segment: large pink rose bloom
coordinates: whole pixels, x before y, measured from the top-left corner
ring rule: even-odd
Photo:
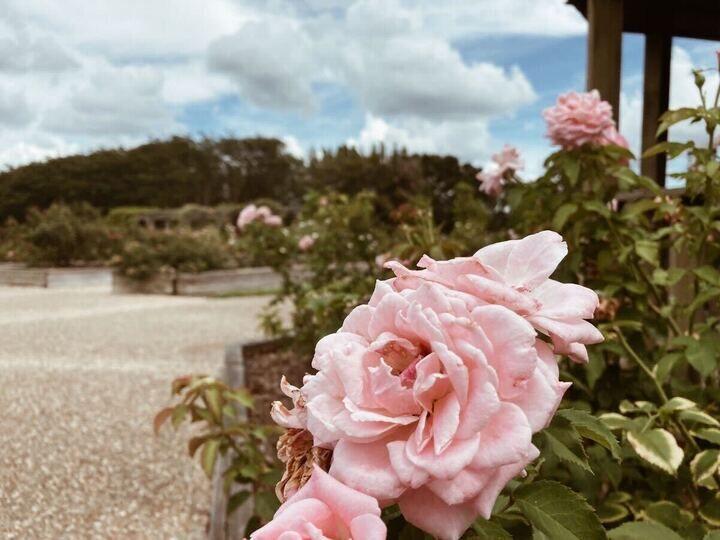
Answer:
[[[381,512],[377,501],[371,497],[345,486],[316,466],[309,481],[279,508],[271,522],[251,534],[251,540],[386,540],[387,528],[380,517]]]
[[[555,106],[544,110],[543,115],[547,124],[547,136],[556,144],[566,149],[577,148],[585,144],[603,144],[602,140],[607,131],[615,128],[610,104],[602,100],[597,90],[584,93],[570,92],[559,96]]]
[[[484,305],[474,296],[428,280],[415,288],[405,287],[400,278],[378,283],[369,304],[354,308],[339,331],[320,340],[312,363],[319,373],[306,377],[301,391],[304,405],[300,415],[287,419],[306,423],[316,445],[334,449],[330,474],[347,485],[388,504],[397,502],[406,520],[442,539],[457,540],[479,515],[489,518],[494,502],[505,485],[539,454],[531,442],[531,435],[548,424],[569,384],[558,381],[558,366],[549,348],[536,338],[536,331],[525,319],[502,305]]]
[[[551,231],[543,231],[518,240],[513,240],[494,244],[481,249],[471,257],[458,258],[448,261],[435,261],[426,256],[417,264],[424,270],[412,271],[395,262],[387,263],[398,277],[395,288],[417,288],[429,280],[473,296],[481,303],[504,305],[526,319],[538,330],[551,338],[555,354],[568,354],[574,361],[587,362],[588,357],[585,345],[601,342],[603,338],[601,333],[587,320],[592,318],[599,302],[597,295],[594,291],[576,284],[562,283],[548,278],[567,253],[567,246],[560,235]]]
[[[272,213],[272,210],[267,206],[263,205],[259,207],[253,204],[249,204],[240,211],[236,224],[239,230],[243,230],[251,223],[255,221],[260,221],[266,225],[275,227],[282,225],[282,218]]]

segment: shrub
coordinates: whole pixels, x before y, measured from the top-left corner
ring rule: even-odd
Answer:
[[[27,246],[27,263],[44,266],[68,266],[75,263],[106,262],[118,250],[122,237],[121,231],[110,227],[103,221],[99,212],[91,206],[85,203],[69,206],[57,202],[44,211],[34,209],[29,212],[24,229],[23,239]]]

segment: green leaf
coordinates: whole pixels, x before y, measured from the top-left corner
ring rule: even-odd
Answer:
[[[688,399],[681,397],[673,397],[666,403],[661,406],[660,412],[665,413],[671,413],[677,411],[692,409],[696,407],[696,403]]]
[[[714,450],[706,450],[699,453],[694,457],[690,464],[690,468],[695,484],[711,489],[715,489],[718,487],[716,482],[713,477],[717,471],[720,464],[720,450],[712,449]]]
[[[550,451],[558,458],[563,461],[574,465],[592,474],[592,470],[589,465],[579,442],[579,438],[574,438],[570,430],[551,427],[546,429],[542,432],[544,436]]]
[[[605,413],[599,416],[599,418],[610,430],[631,429],[633,426],[632,420],[625,416],[618,413]]]
[[[571,216],[578,210],[577,204],[573,203],[565,203],[556,211],[552,221],[552,226],[553,230],[557,231],[561,231],[569,218]]]
[[[678,445],[673,435],[664,429],[657,428],[641,432],[631,431],[627,433],[627,437],[628,441],[639,457],[671,475],[675,475],[679,466],[683,459],[684,455],[683,451]]]
[[[534,528],[539,530],[554,540],[600,540],[606,538],[605,532],[596,514],[583,497],[562,484],[551,481],[539,481],[518,488],[514,494],[515,500],[517,505]]]
[[[665,383],[678,361],[682,359],[683,355],[680,353],[671,353],[662,357],[652,369],[653,372],[661,384]]]
[[[264,522],[268,522],[272,519],[280,504],[274,492],[275,491],[260,491],[254,496],[255,511],[262,520]]]
[[[564,409],[557,412],[560,416],[568,420],[579,434],[584,437],[593,440],[610,451],[614,458],[620,459],[620,448],[616,439],[610,430],[601,420],[590,414],[584,411],[572,409]]]
[[[657,267],[659,256],[659,244],[655,241],[647,239],[639,239],[635,241],[635,252],[640,258]]]
[[[605,501],[597,507],[597,513],[600,520],[603,524],[612,523],[622,520],[630,514],[626,506],[617,503],[613,503]]]
[[[608,538],[611,540],[682,540],[684,539],[671,529],[659,523],[651,521],[637,521],[626,523],[608,532]]]
[[[172,423],[173,427],[177,429],[182,422],[185,418],[188,412],[188,406],[185,404],[178,404],[174,409],[172,413]]]
[[[242,490],[235,493],[229,497],[226,511],[226,515],[230,515],[242,505],[252,494],[252,492],[248,490]]]
[[[720,286],[720,272],[716,269],[710,266],[706,265],[695,269],[693,271],[699,278],[711,284],[711,285]]]
[[[219,422],[222,418],[222,405],[219,390],[215,387],[209,387],[205,389],[205,390],[203,395],[208,408],[214,419]]]
[[[697,108],[679,108],[681,109],[666,111],[660,118],[660,123],[656,135],[658,136],[668,129],[671,126],[679,122],[698,116],[699,112]]]
[[[712,531],[709,531],[703,538],[703,540],[720,540],[720,530],[716,530]]]
[[[494,521],[480,518],[473,523],[472,528],[476,536],[475,537],[484,540],[512,540],[512,537],[501,525]]]
[[[673,530],[678,530],[688,525],[693,521],[693,514],[682,509],[677,505],[669,501],[658,501],[647,506],[644,511],[647,518],[651,520],[662,524]]]
[[[202,468],[208,478],[212,478],[214,468],[218,455],[220,443],[220,439],[209,439],[203,444],[201,455],[201,462]]]
[[[667,153],[672,160],[675,156],[676,157],[689,148],[695,145],[693,142],[683,143],[665,141],[655,145],[646,150],[642,155],[643,158],[651,157],[663,152]]]
[[[701,517],[708,523],[714,527],[720,527],[720,494],[718,494],[701,507],[699,511]]]
[[[708,425],[716,427],[720,426],[720,422],[713,417],[706,413],[701,411],[693,410],[680,411],[680,418],[687,421],[692,422]]]
[[[247,408],[253,408],[253,398],[249,391],[243,388],[238,389],[225,391],[224,396],[226,400],[234,401]]]
[[[720,430],[715,428],[704,428],[692,432],[693,436],[715,444],[720,445]]]

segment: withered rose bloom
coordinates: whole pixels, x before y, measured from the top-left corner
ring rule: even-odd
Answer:
[[[279,439],[277,445],[278,457],[285,465],[283,476],[276,486],[276,495],[280,501],[284,502],[298,491],[302,486],[306,484],[316,466],[325,471],[329,469],[332,454],[332,450],[313,446],[313,435],[305,429],[289,428]]]

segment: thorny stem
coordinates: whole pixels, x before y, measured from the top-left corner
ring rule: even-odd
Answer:
[[[621,345],[631,357],[648,376],[652,381],[663,403],[667,403],[669,399],[665,391],[655,375],[645,362],[634,350],[627,341],[624,335],[618,326],[612,326],[619,340]],[[694,450],[699,451],[700,449],[696,442],[687,429],[681,420],[677,419],[670,420],[682,434],[688,443],[692,446]]]

